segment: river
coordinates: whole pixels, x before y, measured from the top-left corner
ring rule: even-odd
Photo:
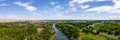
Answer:
[[[64,33],[63,33],[55,27],[55,24],[52,25],[54,26],[52,26],[56,33],[56,39],[59,40],[69,40],[65,35]]]

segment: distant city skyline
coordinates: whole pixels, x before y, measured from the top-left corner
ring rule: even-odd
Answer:
[[[0,0],[0,19],[9,19],[24,20],[120,20],[120,0]]]

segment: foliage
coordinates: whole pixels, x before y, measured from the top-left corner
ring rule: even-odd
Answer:
[[[29,23],[29,22],[10,22],[10,23],[0,23],[0,40],[24,40],[27,39],[27,40],[53,40],[51,38],[55,34],[51,26],[51,24],[50,23],[45,23],[45,24],[39,24],[41,27],[37,27],[35,26],[35,23]],[[40,32],[37,31],[37,28],[43,28],[43,30]],[[55,39],[55,36],[54,39]],[[38,24],[38,23],[37,23]]]
[[[100,21],[96,22],[92,21],[94,22],[80,22],[66,23],[60,23],[56,24],[56,27],[60,30],[71,40],[115,40],[117,39],[109,38],[106,36],[99,34],[100,33],[108,33],[108,35],[114,34],[116,36],[120,35],[120,22],[108,21],[109,22],[104,21]],[[97,38],[99,39],[96,39]]]
[[[71,40],[77,39],[79,36],[79,28],[69,24],[60,23],[56,25],[63,33],[65,33],[66,36]]]

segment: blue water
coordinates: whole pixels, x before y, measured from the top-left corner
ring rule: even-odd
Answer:
[[[65,33],[63,33],[55,27],[55,24],[53,24],[53,29],[55,30],[56,34],[56,39],[59,40],[70,40],[63,34]]]

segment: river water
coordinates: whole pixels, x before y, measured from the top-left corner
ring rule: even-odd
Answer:
[[[63,33],[55,27],[55,24],[52,25],[54,26],[52,26],[56,33],[56,39],[59,40],[69,40],[65,35],[64,33]]]

